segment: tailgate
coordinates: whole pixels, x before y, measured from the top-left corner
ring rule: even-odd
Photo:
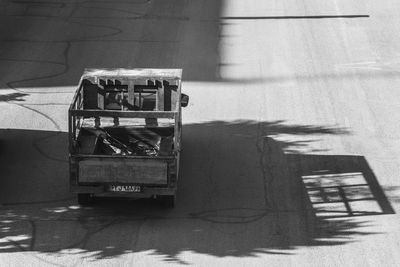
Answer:
[[[92,158],[79,161],[79,174],[78,179],[79,183],[124,183],[147,184],[167,184],[168,165],[166,161],[159,159],[125,159],[103,158]]]

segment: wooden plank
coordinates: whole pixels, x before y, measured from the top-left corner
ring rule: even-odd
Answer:
[[[135,105],[135,97],[134,86],[132,82],[128,87],[128,103],[132,108],[132,110]]]
[[[164,111],[171,111],[171,106],[172,97],[171,99],[172,93],[172,92],[175,88],[175,91],[177,87],[176,85],[172,85],[171,86],[170,81],[165,81],[163,82],[164,88]]]
[[[158,80],[157,85],[158,87],[156,100],[157,102],[157,107],[156,105],[157,110],[162,111],[164,111],[164,83],[163,83],[159,81]]]
[[[148,160],[146,159],[155,159],[155,157],[153,156],[138,156],[126,155],[122,156],[118,155],[119,156],[113,155],[91,155],[77,154],[78,153],[71,155],[71,158],[82,160],[83,159],[97,159],[101,158],[106,159],[127,159],[131,160],[142,159]],[[156,156],[157,161],[158,160],[162,160],[169,161],[175,159],[175,156]]]
[[[139,68],[133,69],[129,69],[117,68],[113,69],[109,68],[103,68],[101,69],[85,69],[83,77],[93,77],[93,76],[101,78],[115,79],[119,79],[122,77],[128,77],[131,79],[143,78],[148,79],[152,79],[156,78],[161,79],[182,79],[182,69],[156,69],[152,68],[140,69]]]
[[[94,158],[80,161],[79,164],[79,182],[88,183],[100,183],[104,182],[111,183],[126,183],[149,184],[167,184],[167,174],[168,169],[167,162],[162,160],[150,159],[137,159],[133,160],[125,159],[116,159]]]
[[[141,94],[141,90],[142,88],[147,86],[148,84],[148,80],[146,79],[137,79],[135,80],[134,91],[134,106],[136,106],[140,109],[142,108],[143,102],[142,96]]]
[[[179,100],[180,100],[178,96],[179,95],[177,91],[171,90],[171,98],[170,96],[171,102],[171,106],[170,110],[173,111],[177,111],[179,107],[178,99]]]
[[[100,86],[97,91],[98,91],[97,98],[97,105],[99,109],[104,109],[105,107],[104,108],[105,102],[105,93],[104,88],[103,90]]]
[[[145,127],[147,121],[143,118],[120,118],[119,121],[119,125],[118,127],[130,128]],[[102,117],[101,120],[101,127],[105,128],[108,127],[115,127],[114,122],[114,117]],[[171,119],[166,119],[165,118],[157,120],[157,126],[160,127],[169,127],[173,126],[175,122]],[[81,121],[81,126],[84,128],[93,128],[94,126],[94,119],[92,118],[86,118]]]
[[[71,110],[70,112],[72,116],[96,117],[123,117],[128,118],[126,117],[139,118],[173,118],[178,114],[177,112],[169,111],[121,111],[103,110],[89,109],[87,110]]]

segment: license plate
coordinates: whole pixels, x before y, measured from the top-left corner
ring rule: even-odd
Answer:
[[[110,185],[109,187],[109,191],[114,192],[141,192],[141,186],[135,185]]]

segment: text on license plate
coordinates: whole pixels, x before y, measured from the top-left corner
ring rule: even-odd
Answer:
[[[135,185],[110,185],[109,187],[109,191],[114,192],[141,192],[141,186]]]

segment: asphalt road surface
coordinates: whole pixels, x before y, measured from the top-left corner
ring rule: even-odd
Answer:
[[[254,0],[130,0],[20,1],[2,0],[0,4],[0,233],[0,266],[155,266],[159,265],[230,266],[400,266],[400,131],[400,5],[398,1],[346,0],[290,0],[276,1]],[[183,68],[183,92],[190,96],[190,104],[184,111],[182,171],[176,208],[172,210],[161,208],[153,200],[98,199],[95,207],[81,208],[73,195],[68,192],[67,109],[80,76],[86,67],[102,68],[121,67]]]

